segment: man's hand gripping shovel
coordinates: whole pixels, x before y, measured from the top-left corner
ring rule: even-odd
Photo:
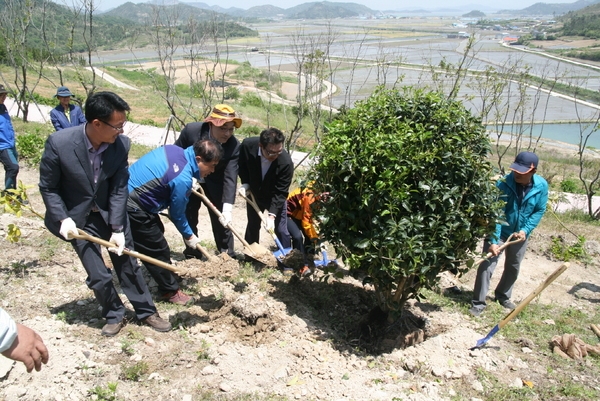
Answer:
[[[281,263],[284,267],[286,267],[283,261],[285,256],[291,252],[292,248],[284,248],[279,240],[276,235],[274,231],[267,228],[267,224],[263,215],[254,199],[252,194],[250,194],[250,198],[242,194],[239,195],[244,198],[248,204],[252,206],[260,218],[266,231],[269,233],[275,242],[278,248],[278,251],[275,251],[273,254],[280,264]]]
[[[257,243],[250,244],[234,229],[230,223],[224,226],[231,231],[242,243],[244,247],[243,251],[245,255],[246,255],[262,263],[264,263],[261,259],[266,255],[270,255],[270,251],[261,245]],[[192,192],[201,199],[206,206],[220,219],[222,218],[222,214],[212,203],[206,196],[204,191],[202,187],[198,185],[197,189],[192,189]]]

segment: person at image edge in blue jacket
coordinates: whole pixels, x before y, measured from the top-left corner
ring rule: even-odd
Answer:
[[[58,98],[60,104],[50,111],[50,115],[51,121],[56,131],[75,126],[77,126],[87,123],[83,112],[79,106],[71,104],[70,103],[71,96],[74,96],[67,87],[62,86],[57,89],[57,93],[53,96]]]
[[[486,306],[486,298],[492,276],[501,253],[498,249],[512,233],[516,235],[512,239],[524,239],[524,241],[510,245],[505,250],[505,257],[504,270],[500,281],[495,290],[495,300],[507,309],[515,309],[515,304],[510,299],[513,287],[518,277],[521,263],[523,259],[531,232],[536,228],[545,212],[548,199],[548,184],[544,178],[536,174],[539,158],[534,152],[520,152],[510,167],[511,173],[497,182],[497,186],[501,192],[501,199],[505,201],[504,211],[506,224],[497,223],[494,235],[484,241],[483,254],[492,253],[492,257],[481,263],[478,269],[474,289],[474,293],[470,313],[475,316],[479,316]]]
[[[4,165],[5,175],[5,189],[16,189],[16,179],[19,171],[18,156],[15,140],[15,133],[8,110],[4,104],[8,92],[3,85],[0,85],[0,161]]]
[[[170,219],[181,234],[188,247],[195,248],[200,241],[191,228],[186,216],[186,209],[190,196],[194,178],[200,181],[213,172],[223,155],[223,149],[215,139],[203,139],[184,149],[175,145],[166,145],[150,152],[142,157],[129,168],[127,213],[129,217],[135,250],[166,263],[171,263],[169,246],[164,236],[164,228],[158,212],[168,208]],[[161,300],[185,306],[193,302],[193,298],[181,291],[176,276],[170,271],[146,262],[142,262],[158,285]]]

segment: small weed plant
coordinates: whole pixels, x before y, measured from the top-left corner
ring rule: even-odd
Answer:
[[[141,361],[131,366],[123,366],[120,378],[124,380],[139,382],[141,379],[148,371],[148,365],[145,361]]]
[[[585,248],[585,244],[586,240],[585,236],[578,236],[577,241],[572,244],[567,244],[562,236],[557,236],[552,238],[552,243],[549,250],[550,254],[556,259],[562,261],[578,261],[584,263],[590,263],[590,257]]]
[[[90,395],[94,399],[100,401],[117,401],[118,399],[116,395],[117,383],[109,382],[106,387],[101,386],[97,386],[92,389],[88,391],[88,395]]]

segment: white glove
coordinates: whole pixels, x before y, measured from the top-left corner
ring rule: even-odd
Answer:
[[[194,178],[192,178],[192,189],[196,191],[200,188],[200,184],[198,180]]]
[[[117,233],[113,232],[109,240],[109,242],[110,242],[116,245],[116,247],[110,247],[109,246],[108,251],[115,253],[119,256],[123,255],[123,251],[125,246],[125,239],[124,234],[123,232]]]
[[[197,245],[200,243],[200,239],[195,235],[191,235],[193,236],[188,239],[185,239],[184,241],[185,243],[189,248],[196,249]]]
[[[232,219],[232,209],[233,205],[229,203],[224,203],[223,206],[222,211],[222,215],[219,219],[219,222],[225,227],[226,227],[231,223]]]
[[[69,217],[68,217],[61,222],[61,226],[59,232],[66,240],[70,240],[74,238],[70,238],[69,233],[79,234],[78,233],[77,227],[74,221]]]
[[[272,232],[274,232],[275,226],[275,215],[272,214],[265,210],[266,220],[265,226],[267,231]]]
[[[247,192],[248,194],[250,186],[249,184],[242,184],[238,190],[238,192],[242,197],[246,197],[248,196]]]

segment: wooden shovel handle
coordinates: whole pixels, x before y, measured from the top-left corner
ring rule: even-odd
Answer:
[[[538,295],[547,287],[558,277],[570,266],[570,262],[565,262],[558,268],[543,282],[532,292],[513,310],[505,316],[503,320],[499,322],[498,326],[500,329],[503,327],[526,307],[530,302],[534,298]]]
[[[192,193],[199,197],[206,205],[218,218],[222,218],[222,214],[206,196],[202,187],[199,187],[199,192],[192,188]],[[226,228],[230,230],[242,243],[245,247],[250,248],[250,245],[231,225],[232,224],[228,224]]]
[[[501,252],[510,245],[524,241],[524,238],[517,239],[515,240],[511,240],[514,235],[514,233],[507,238],[507,239],[498,249],[499,254]],[[486,260],[493,256],[491,252],[488,252],[484,257],[476,261],[473,265],[473,267],[477,266]]]
[[[151,257],[126,248],[123,250],[123,254],[134,257],[146,262],[151,263],[157,266],[171,271],[175,273],[181,274],[185,273],[185,271],[172,265]],[[105,240],[93,236],[78,228],[78,234],[70,233],[69,235],[77,239],[89,241],[103,246],[108,248],[111,247],[115,247],[115,244]]]

